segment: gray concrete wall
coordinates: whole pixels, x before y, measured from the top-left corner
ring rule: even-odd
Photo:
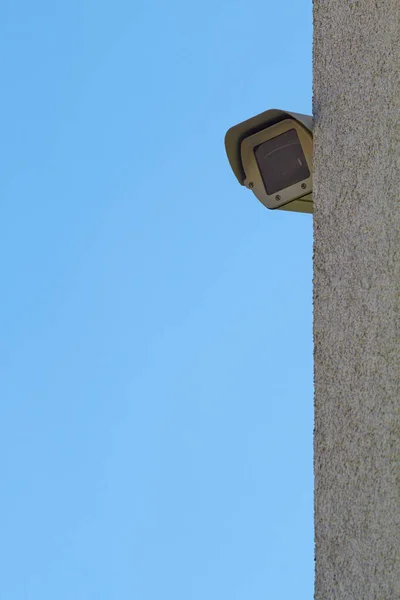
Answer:
[[[315,482],[316,600],[400,600],[400,470],[399,309],[400,91],[400,0],[314,0],[314,199],[314,329],[315,351]]]

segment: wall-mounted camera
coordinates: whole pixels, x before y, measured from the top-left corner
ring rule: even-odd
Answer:
[[[271,109],[229,129],[225,137],[225,146],[230,165],[240,184],[246,186],[267,208],[309,213],[313,213],[312,192],[312,157],[313,151],[312,116]]]

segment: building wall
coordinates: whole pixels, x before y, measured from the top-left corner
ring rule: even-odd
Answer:
[[[400,0],[314,0],[314,179],[313,188],[314,210],[315,464],[316,600],[400,600],[400,363],[399,359],[400,169]]]

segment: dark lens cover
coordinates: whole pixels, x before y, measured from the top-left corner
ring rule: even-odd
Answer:
[[[310,173],[296,129],[292,129],[267,141],[254,148],[255,156],[268,196],[289,187],[310,177]]]

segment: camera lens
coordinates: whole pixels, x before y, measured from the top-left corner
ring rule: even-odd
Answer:
[[[254,148],[255,156],[268,196],[310,177],[310,173],[296,129],[292,129],[267,141]]]

